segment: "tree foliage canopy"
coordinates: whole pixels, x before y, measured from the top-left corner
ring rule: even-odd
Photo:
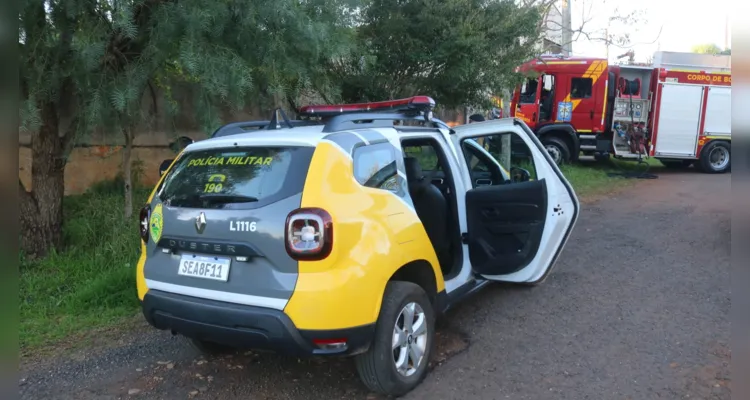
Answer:
[[[711,43],[703,44],[693,46],[691,50],[693,53],[708,54],[716,55],[718,54],[722,54],[721,48],[715,44]]]
[[[130,118],[140,119],[143,95],[158,87],[170,105],[178,104],[171,96],[175,85],[189,88],[193,93],[199,120],[206,126],[216,126],[218,106],[242,106],[248,98],[277,94],[292,94],[314,83],[326,88],[324,69],[320,67],[330,57],[342,53],[349,44],[346,17],[349,13],[348,2],[343,0],[180,0],[23,0],[21,14],[21,78],[23,93],[22,126],[33,131],[41,125],[43,104],[51,103],[64,108],[70,115],[77,116],[75,130],[82,131],[95,128],[115,131]],[[172,114],[181,111],[172,107]]]
[[[331,67],[342,83],[342,96],[344,101],[374,100],[407,96],[420,93],[434,96],[439,104],[450,107],[466,104],[482,104],[488,101],[488,93],[497,94],[514,81],[514,68],[535,53],[534,46],[539,36],[540,6],[522,6],[514,0],[487,1],[483,0],[368,0],[364,4],[356,31],[358,47],[349,57],[336,59]]]
[[[218,111],[223,107],[241,107],[248,100],[273,98],[275,102],[313,85],[325,89],[327,74],[323,66],[330,58],[346,51],[350,36],[348,18],[350,8],[346,0],[21,0],[19,15],[19,36],[21,100],[21,129],[31,132],[32,172],[31,192],[19,181],[21,204],[22,247],[27,254],[43,254],[61,244],[62,202],[66,158],[77,135],[95,130],[114,133],[125,132],[144,121],[144,100],[149,93],[153,104],[157,104],[156,96],[162,96],[169,115],[181,113],[174,89],[178,87],[194,101],[193,114],[207,132],[221,124]]]

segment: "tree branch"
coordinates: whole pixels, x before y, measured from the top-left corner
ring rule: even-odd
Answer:
[[[157,115],[158,114],[157,97],[155,89],[152,83],[151,79],[150,78],[147,82],[151,96],[152,100],[153,108],[153,115]]]

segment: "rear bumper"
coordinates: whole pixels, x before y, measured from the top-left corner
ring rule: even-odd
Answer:
[[[357,354],[368,349],[374,334],[374,324],[346,329],[321,331],[299,330],[283,311],[203,299],[153,290],[149,290],[143,298],[142,311],[148,323],[158,329],[169,330],[182,335],[214,342],[240,348],[270,350],[278,353],[301,357],[316,355],[346,355]],[[316,345],[314,341],[337,341],[344,338],[347,342],[345,347],[333,349],[324,349]]]

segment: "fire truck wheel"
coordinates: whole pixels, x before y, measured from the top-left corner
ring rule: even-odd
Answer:
[[[560,165],[569,161],[570,159],[570,151],[567,145],[564,141],[559,138],[555,137],[548,137],[550,136],[542,138],[542,143],[549,154],[557,165]]]
[[[702,149],[700,158],[696,164],[702,172],[709,173],[721,173],[728,172],[731,168],[731,148],[728,142],[722,141],[712,141]]]

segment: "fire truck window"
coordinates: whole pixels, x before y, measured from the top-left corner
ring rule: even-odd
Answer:
[[[552,90],[554,85],[554,76],[552,75],[544,75],[543,78],[543,91],[547,91],[548,92]]]
[[[571,98],[578,99],[583,99],[590,98],[592,94],[592,88],[593,82],[591,78],[572,78],[571,85]]]
[[[528,78],[523,84],[520,91],[520,103],[524,104],[528,104],[535,103],[536,99],[537,79],[535,78]]]

